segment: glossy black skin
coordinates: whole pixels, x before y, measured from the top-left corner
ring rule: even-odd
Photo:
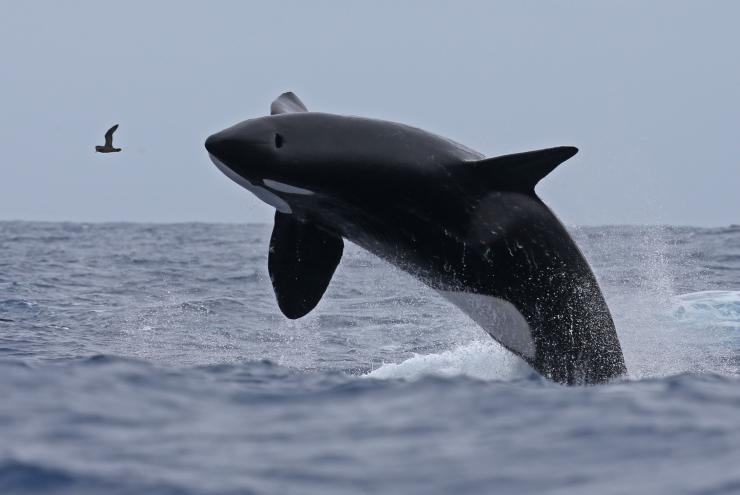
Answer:
[[[335,235],[344,237],[415,276],[433,288],[491,295],[511,302],[527,320],[532,332],[536,350],[535,358],[520,356],[546,377],[561,383],[602,383],[627,372],[610,313],[589,266],[563,226],[545,204],[531,191],[513,186],[468,163],[483,158],[479,153],[439,136],[406,125],[370,119],[308,112],[283,114],[248,120],[207,138],[206,149],[235,172],[256,184],[267,178],[316,192],[312,196],[275,192],[290,204],[296,218],[310,222]]]

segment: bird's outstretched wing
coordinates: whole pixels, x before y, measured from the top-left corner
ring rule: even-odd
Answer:
[[[105,133],[105,146],[108,147],[112,147],[113,134],[116,130],[118,128],[118,124],[117,124],[113,126]]]

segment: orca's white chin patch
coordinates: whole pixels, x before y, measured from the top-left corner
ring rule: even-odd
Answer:
[[[261,200],[266,203],[275,208],[280,212],[286,214],[291,214],[292,210],[287,202],[266,188],[252,184],[250,181],[235,172],[222,162],[209,153],[209,157],[219,170],[232,180],[238,184],[251,192]]]
[[[528,358],[534,358],[536,351],[530,328],[526,320],[513,304],[502,299],[487,295],[453,291],[438,291],[443,297],[459,308],[471,318],[489,334],[502,345],[512,351]]]

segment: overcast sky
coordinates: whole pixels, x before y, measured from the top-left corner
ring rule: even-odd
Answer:
[[[485,1],[187,2],[183,1],[61,2],[20,2],[4,0],[0,4],[0,219],[94,221],[200,221],[239,222],[270,221],[273,210],[221,174],[208,159],[202,144],[207,135],[247,118],[268,114],[270,102],[286,89],[296,92],[311,110],[367,116],[403,122],[442,134],[491,156],[559,145],[577,145],[582,151],[539,184],[538,192],[566,224],[656,223],[706,225],[740,224],[740,1]],[[92,152],[109,126],[120,123],[115,142],[125,151],[105,156]]]

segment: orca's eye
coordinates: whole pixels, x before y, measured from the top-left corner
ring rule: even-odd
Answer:
[[[281,148],[283,144],[283,137],[281,134],[277,133],[275,133],[275,147],[277,148]]]

